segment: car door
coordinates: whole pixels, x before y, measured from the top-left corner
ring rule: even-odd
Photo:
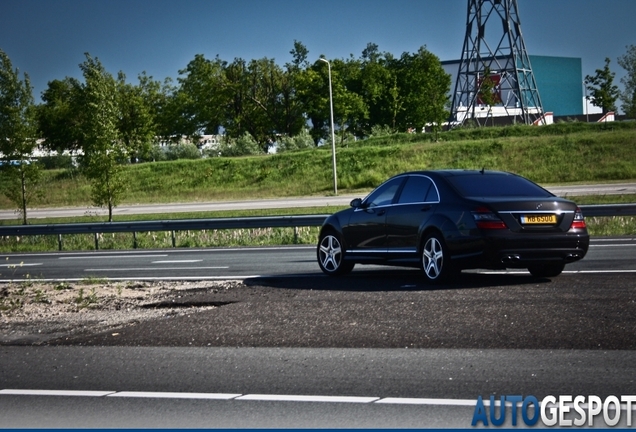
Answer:
[[[384,254],[386,251],[386,217],[387,211],[391,206],[402,184],[406,177],[403,176],[391,179],[383,184],[373,191],[351,215],[347,226],[343,227],[343,231],[348,245],[348,251],[353,254]]]
[[[417,174],[412,174],[408,178],[395,204],[388,210],[386,218],[387,240],[387,247],[392,259],[397,258],[401,254],[407,256],[417,254],[420,227],[432,216],[439,202],[439,195],[436,185],[429,177]]]

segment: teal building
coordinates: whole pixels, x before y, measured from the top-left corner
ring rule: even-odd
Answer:
[[[582,62],[580,58],[529,55],[530,61],[543,107],[544,112],[552,112],[555,117],[584,115],[584,102],[582,68]],[[446,72],[450,74],[452,78],[453,94],[460,60],[442,61],[442,66]]]

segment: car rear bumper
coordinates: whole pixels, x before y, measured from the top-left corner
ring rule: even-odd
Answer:
[[[553,263],[569,263],[577,261],[585,257],[589,247],[589,235],[585,233],[570,233],[538,235],[529,236],[525,235],[512,235],[508,231],[507,235],[492,235],[483,237],[481,251],[471,256],[458,257],[457,264],[463,268],[526,268],[531,265]]]

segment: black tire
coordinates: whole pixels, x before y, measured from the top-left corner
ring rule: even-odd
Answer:
[[[437,283],[449,280],[456,272],[452,265],[449,252],[441,235],[437,231],[427,235],[423,241],[421,253],[421,264],[424,275],[428,282],[433,283]]]
[[[317,250],[317,257],[319,266],[324,273],[331,276],[348,274],[353,269],[355,264],[344,261],[344,250],[340,236],[334,232],[329,231],[320,235]]]
[[[537,265],[528,267],[528,271],[535,277],[542,278],[551,277],[555,277],[561,274],[564,269],[565,265],[564,263],[558,263],[556,264],[551,264]]]

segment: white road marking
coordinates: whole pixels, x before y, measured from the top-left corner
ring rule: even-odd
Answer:
[[[189,399],[260,401],[295,402],[318,402],[341,403],[357,403],[368,404],[372,403],[395,404],[406,404],[464,406],[474,406],[477,401],[472,400],[401,398],[360,397],[350,396],[310,395],[250,394],[202,393],[174,392],[136,392],[121,391],[117,392],[99,391],[48,390],[7,389],[0,391],[0,395],[52,396],[74,396],[148,398]],[[487,405],[489,401],[485,400],[483,404]]]
[[[0,267],[16,268],[23,267],[36,266],[43,265],[43,263],[16,263],[12,264],[0,264]]]
[[[377,401],[378,404],[403,404],[426,405],[462,406],[476,406],[476,400],[462,399],[444,399],[422,398],[384,398]],[[484,400],[484,405],[490,405],[490,400]],[[498,400],[495,405],[499,405]]]
[[[170,270],[187,270],[220,269],[228,269],[230,266],[212,266],[208,267],[169,267],[163,268],[159,267],[137,268],[104,268],[84,269],[85,272],[95,272],[99,271],[103,272],[114,271],[147,271]]]
[[[89,391],[67,390],[37,390],[15,389],[5,389],[0,391],[0,395],[18,395],[41,396],[70,396],[93,397],[103,397],[115,393],[114,391]]]
[[[157,398],[180,399],[200,399],[223,400],[230,400],[241,396],[241,394],[211,393],[196,393],[174,392],[131,392],[124,391],[106,395],[110,397],[145,398]]]
[[[636,247],[636,244],[602,244],[594,245],[596,244],[592,244],[588,247],[592,248],[592,247],[596,248],[601,247]]]
[[[196,260],[168,260],[156,261],[152,261],[152,264],[157,264],[176,263],[188,263],[201,262],[204,260],[198,259]]]
[[[17,389],[0,389],[0,395],[35,396],[92,397],[143,398],[178,399],[217,400],[262,401],[289,402],[299,402],[381,404],[414,405],[443,406],[465,406],[472,407],[476,406],[477,399],[469,399],[428,398],[374,397],[339,396],[329,395],[296,395],[262,394],[213,393],[191,392],[156,392],[68,390]],[[490,399],[483,399],[484,406],[490,406]],[[627,404],[621,402],[621,410],[627,410]],[[498,397],[494,402],[496,406],[501,406],[501,402]],[[506,401],[506,406],[512,406],[512,402]],[[582,408],[586,409],[588,404],[582,404]],[[549,407],[557,406],[550,402]],[[574,406],[572,402],[566,406]],[[543,406],[543,401],[538,402]]]
[[[378,397],[363,397],[341,396],[323,396],[301,395],[284,395],[262,394],[249,394],[243,396],[237,397],[236,400],[261,401],[271,401],[294,402],[325,402],[348,403],[371,403],[381,399]]]
[[[235,280],[242,281],[246,279],[250,279],[264,277],[260,275],[244,275],[240,276],[232,275],[222,275],[220,276],[179,276],[157,277],[138,276],[136,277],[112,277],[104,278],[105,281],[187,281],[222,280]],[[86,278],[61,278],[43,279],[38,278],[36,282],[79,282],[86,281]],[[34,279],[14,278],[12,279],[0,279],[0,283],[12,283],[23,280],[33,281]]]
[[[60,260],[73,260],[75,259],[79,260],[88,259],[116,259],[139,258],[156,258],[167,257],[169,254],[154,254],[152,255],[107,255],[91,256],[87,255],[83,256],[77,256],[59,257]]]

